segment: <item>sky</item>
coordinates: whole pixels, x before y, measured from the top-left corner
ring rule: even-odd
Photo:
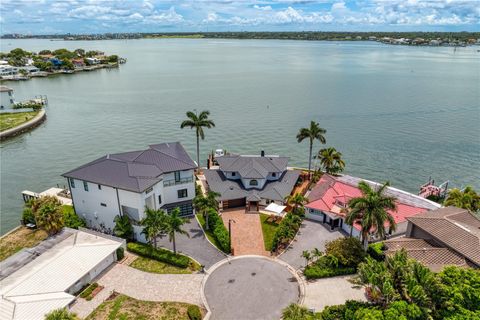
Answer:
[[[0,0],[0,33],[47,34],[84,34],[114,32],[179,32],[202,31],[399,31],[480,31],[480,0],[283,0],[88,0]]]

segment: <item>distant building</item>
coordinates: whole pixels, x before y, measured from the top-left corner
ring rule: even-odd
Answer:
[[[258,209],[259,205],[267,205],[273,202],[281,205],[284,204],[286,196],[290,195],[298,180],[300,173],[298,170],[287,170],[288,157],[265,155],[263,151],[259,156],[236,155],[226,155],[215,158],[219,166],[210,170],[205,170],[204,173],[209,189],[220,194],[219,200],[222,208],[245,207]]]
[[[13,93],[13,89],[10,88],[5,86],[0,86],[0,100],[1,106],[0,104],[0,109],[4,110],[7,109],[13,109],[13,107],[15,103],[15,101]]]
[[[0,66],[0,76],[16,75],[18,72],[17,68],[8,64],[3,64],[1,65]]]
[[[94,57],[88,57],[90,58],[86,58],[85,60],[88,65],[95,65],[100,63],[101,62],[98,58]]]
[[[125,215],[129,217],[134,227],[137,239],[142,240],[140,221],[145,217],[144,212],[146,207],[154,209],[162,209],[168,211],[179,208],[183,216],[193,215],[192,200],[195,196],[195,183],[194,170],[197,166],[179,142],[152,145],[146,150],[109,154],[75,169],[63,174],[67,179],[76,213],[85,220],[88,226],[105,231],[112,231],[115,225],[114,218],[119,215]]]
[[[63,65],[63,63],[60,59],[56,58],[50,58],[49,60],[53,65],[55,67],[59,67]]]
[[[480,220],[467,210],[454,207],[447,207],[408,217],[408,224],[405,237],[396,238],[385,241],[387,249],[387,255],[393,254],[397,251],[402,249],[406,250],[408,256],[421,262],[435,272],[440,271],[447,265],[466,266],[480,268]]]
[[[30,73],[35,73],[40,71],[40,69],[32,65],[27,65],[25,66],[20,67],[16,68],[20,71],[21,70],[25,70],[26,72],[32,74]]]
[[[81,68],[85,66],[85,63],[83,58],[76,58],[78,59],[73,59],[71,60],[75,68]]]

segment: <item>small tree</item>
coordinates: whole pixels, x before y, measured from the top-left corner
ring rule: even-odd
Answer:
[[[146,207],[145,210],[145,218],[140,222],[143,227],[142,234],[144,234],[147,241],[151,244],[153,243],[154,247],[157,247],[157,239],[160,235],[162,231],[165,227],[165,223],[167,216],[165,212],[160,209],[156,210]]]
[[[326,131],[324,128],[321,128],[317,122],[311,121],[310,127],[306,128],[301,128],[298,133],[296,137],[298,143],[300,143],[307,138],[309,142],[309,155],[308,168],[309,176],[311,176],[311,166],[312,154],[313,144],[315,140],[319,140],[323,144],[327,143],[325,137]]]
[[[285,320],[306,320],[310,319],[311,314],[305,306],[303,306],[296,304],[293,303],[289,305],[289,306],[282,310],[282,319]]]
[[[56,309],[50,312],[45,315],[45,320],[78,320],[79,318],[74,313],[70,313],[66,308],[61,308],[63,309]]]
[[[132,240],[133,238],[134,232],[133,227],[129,218],[127,215],[117,215],[114,219],[115,225],[113,231],[116,236],[123,238],[127,240]]]
[[[319,248],[314,248],[311,252],[312,258],[315,258],[317,260],[321,257],[323,256],[323,252],[318,249]]]
[[[361,243],[357,238],[350,237],[344,238],[343,237],[332,241],[327,242],[325,245],[325,254],[333,256],[337,258],[340,264],[351,267],[356,267],[359,263],[363,261],[366,255]]]
[[[459,190],[460,189],[455,188],[449,191],[448,195],[444,202],[444,206],[455,206],[461,208],[466,209],[473,213],[480,211],[480,196],[471,186],[467,186],[463,191]]]
[[[311,253],[307,250],[304,250],[302,253],[302,257],[304,258],[306,262],[305,266],[308,266],[309,262],[311,261],[312,257]]]
[[[306,197],[299,193],[295,193],[294,195],[290,195],[285,198],[287,202],[287,204],[291,205],[293,208],[293,212],[297,214],[298,208],[303,209],[304,204],[308,202],[307,201]]]
[[[176,233],[183,234],[189,237],[188,232],[182,229],[182,226],[187,223],[187,219],[180,217],[180,209],[177,207],[168,214],[163,226],[163,230],[169,237],[169,241],[173,243],[173,250],[176,255],[176,246],[175,235]]]
[[[337,174],[343,171],[345,167],[345,163],[342,158],[342,154],[332,147],[320,149],[316,157],[318,158],[326,173],[331,174]]]
[[[50,196],[43,196],[33,201],[31,209],[33,214],[35,218],[36,223],[39,228],[44,230],[50,235],[56,234],[58,232],[63,228],[64,224],[64,219],[63,215],[62,204],[56,197]]]

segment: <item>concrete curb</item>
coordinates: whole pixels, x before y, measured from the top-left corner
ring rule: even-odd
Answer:
[[[208,269],[202,281],[200,295],[205,308],[207,310],[207,314],[205,315],[204,320],[209,320],[212,314],[205,295],[205,285],[211,273],[212,273],[221,266],[234,260],[249,258],[258,258],[266,260],[277,263],[287,268],[290,273],[296,278],[299,285],[299,294],[297,302],[299,304],[303,304],[305,297],[306,288],[305,281],[301,276],[299,276],[295,269],[287,263],[283,261],[278,259],[265,256],[253,255],[244,255],[240,256],[232,257],[227,257],[227,258],[218,262]]]
[[[13,128],[0,132],[0,140],[3,140],[20,134],[28,131],[39,125],[45,121],[46,117],[46,113],[45,109],[42,108],[36,116],[30,120],[19,125]]]

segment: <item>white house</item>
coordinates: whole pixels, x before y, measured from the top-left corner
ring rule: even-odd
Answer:
[[[137,239],[142,240],[141,229],[138,224],[144,217],[145,207],[156,209],[163,209],[168,212],[178,207],[184,216],[193,214],[192,200],[195,196],[195,183],[194,170],[197,166],[179,142],[151,145],[147,150],[135,151],[107,155],[63,174],[67,179],[76,213],[84,219],[89,227],[108,232],[113,230],[115,225],[114,218],[118,215],[127,215],[133,223]]]
[[[88,65],[92,65],[99,64],[101,62],[100,59],[99,59],[95,57],[89,57],[85,59],[85,60]]]
[[[220,194],[219,198],[222,208],[227,208],[238,207],[247,205],[248,207],[255,206],[266,205],[272,202],[279,204],[283,204],[286,196],[290,194],[296,183],[300,174],[299,170],[287,170],[288,157],[284,157],[269,155],[265,155],[263,151],[260,155],[228,155],[217,157],[218,169],[205,170],[204,173],[209,189]]]
[[[15,101],[13,93],[13,89],[10,88],[5,86],[0,86],[0,109],[4,110],[5,109],[13,109],[13,107],[15,103]]]
[[[16,75],[18,73],[18,69],[15,67],[8,64],[4,64],[0,65],[0,76]]]

